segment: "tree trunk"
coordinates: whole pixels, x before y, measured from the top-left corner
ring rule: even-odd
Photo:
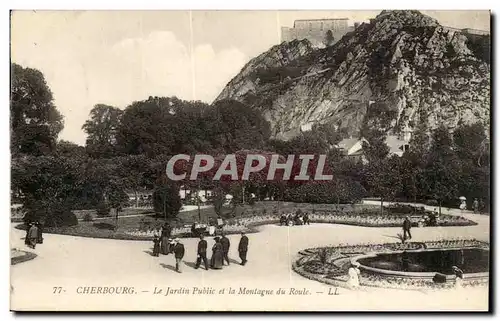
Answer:
[[[165,190],[163,192],[163,207],[164,217],[165,221],[167,221],[167,217],[166,204],[166,200],[167,196]]]
[[[381,200],[381,214],[383,214],[383,198],[381,198],[380,202]]]
[[[200,187],[200,183],[198,180],[198,190],[196,192],[196,196],[198,211],[198,215],[199,221],[201,224],[201,215],[200,202],[199,193]]]
[[[440,199],[439,204],[439,215],[441,215],[441,205],[442,201]]]
[[[136,208],[139,207],[139,203],[137,190],[134,190],[136,204]]]

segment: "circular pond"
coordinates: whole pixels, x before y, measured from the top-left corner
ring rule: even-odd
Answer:
[[[401,272],[439,273],[449,275],[453,275],[452,266],[458,266],[465,274],[484,273],[489,271],[489,249],[469,248],[467,249],[448,249],[422,250],[387,253],[381,253],[374,255],[362,257],[357,260],[365,270],[376,272],[388,272],[382,274],[390,274],[393,270],[397,275]]]

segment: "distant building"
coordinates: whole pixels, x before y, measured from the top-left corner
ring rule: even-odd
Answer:
[[[293,28],[287,27],[281,27],[281,41],[287,41],[308,39],[314,47],[324,47],[327,37],[327,33],[330,32],[332,38],[330,45],[334,44],[342,38],[346,34],[354,30],[355,26],[348,26],[348,18],[342,18],[338,19],[319,19],[295,20]]]
[[[476,29],[470,28],[461,28],[463,29],[446,26],[442,26],[444,30],[450,31],[453,32],[457,32],[462,33],[467,35],[480,36],[488,36],[490,35],[490,31]]]
[[[129,206],[134,207],[152,207],[153,202],[152,201],[153,191],[151,190],[142,190],[138,191],[128,190],[130,191],[126,191],[126,193],[129,199]]]
[[[185,186],[181,186],[179,193],[181,200],[185,200],[191,197],[196,195],[196,191],[192,191],[186,187]],[[207,202],[212,196],[214,191],[210,190],[199,190],[197,193],[200,200],[203,203]],[[195,193],[194,194],[194,195],[191,194]]]
[[[389,149],[389,154],[393,154],[401,157],[405,151],[409,149],[409,142],[403,139],[401,139],[401,136],[389,135],[386,138],[386,144],[388,145]]]
[[[340,141],[336,146],[344,156],[356,161],[360,161],[365,162],[366,160],[363,154],[363,142],[367,142],[365,138],[358,139],[360,138],[348,138]]]
[[[366,158],[364,157],[363,146],[363,142],[367,142],[367,140],[363,138],[348,138],[340,141],[336,146],[341,152],[344,156],[354,160],[359,161],[366,162]],[[404,134],[399,136],[393,135],[388,135],[385,142],[389,148],[389,155],[396,155],[400,157],[409,149],[409,140],[404,139]],[[407,137],[411,137],[409,133],[406,133]]]
[[[300,126],[300,131],[302,132],[306,132],[311,131],[314,123],[313,122],[309,122],[309,123],[304,124]]]

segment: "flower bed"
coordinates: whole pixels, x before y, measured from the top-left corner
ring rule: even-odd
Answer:
[[[309,279],[337,286],[346,286],[345,281],[347,281],[347,271],[350,265],[350,259],[358,256],[362,254],[390,252],[412,249],[417,249],[424,248],[428,249],[473,248],[489,248],[489,244],[474,239],[470,240],[464,239],[456,239],[452,240],[433,241],[418,243],[396,243],[374,244],[344,245],[339,246],[307,249],[300,251],[298,259],[294,261],[292,267],[295,272]],[[362,271],[361,276],[361,285],[379,287],[404,289],[419,288],[446,288],[454,286],[448,283],[436,284],[431,280],[373,274]],[[489,280],[481,279],[466,279],[464,281],[464,286],[477,286],[487,284]],[[343,264],[336,264],[336,262],[343,262]],[[322,257],[327,253],[327,258]]]
[[[15,265],[24,262],[34,259],[37,255],[34,253],[16,249],[11,249],[11,265]]]
[[[44,233],[50,233],[97,238],[105,238],[131,240],[149,240],[156,234],[160,233],[160,224],[146,228],[148,229],[141,228],[139,222],[135,222],[126,223],[124,218],[120,220],[118,228],[102,228],[95,226],[97,223],[80,221],[78,225],[68,227],[48,228],[44,228]],[[309,218],[312,223],[339,224],[370,227],[401,227],[406,214],[397,214],[388,212],[380,213],[380,211],[363,207],[363,210],[355,212],[350,211],[346,212],[339,210],[331,210],[331,204],[329,211],[309,213]],[[272,224],[278,224],[280,219],[280,214],[277,210],[269,214],[264,210],[259,214],[255,214],[255,209],[252,213],[243,215],[239,217],[226,220],[223,228],[225,233],[230,234],[238,234],[242,232],[250,233],[258,232],[257,226]],[[446,215],[440,215],[440,226],[459,226],[476,225],[477,223],[458,216]],[[175,227],[172,231],[172,236],[177,237],[190,237],[190,228],[182,227]],[[282,212],[287,213],[294,213],[299,209],[291,208]],[[129,218],[129,220],[134,220],[134,218]],[[415,226],[418,223],[413,222]]]

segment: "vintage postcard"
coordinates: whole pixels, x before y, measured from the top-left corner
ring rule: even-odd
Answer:
[[[490,311],[490,120],[491,62],[490,11],[431,11],[403,10],[353,11],[30,11],[11,11],[11,57],[10,146],[11,150],[10,305],[12,311]]]

